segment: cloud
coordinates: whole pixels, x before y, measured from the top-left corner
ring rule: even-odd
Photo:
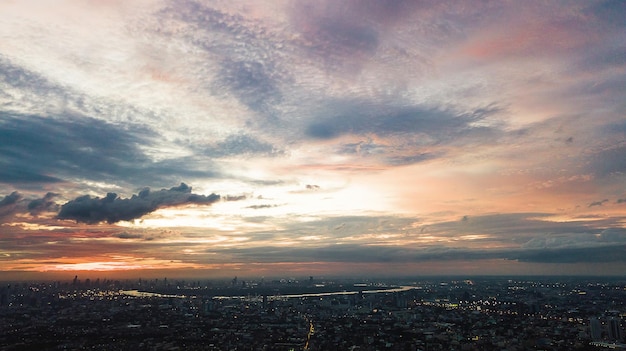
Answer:
[[[602,242],[615,243],[625,242],[626,244],[626,228],[610,228],[603,230],[600,235],[599,238]]]
[[[414,262],[419,262],[443,260],[474,260],[494,258],[500,258],[504,256],[500,251],[470,250],[438,246],[434,246],[416,249],[399,246],[362,245],[358,244],[339,244],[313,247],[298,247],[294,248],[274,247],[257,247],[253,249],[241,248],[224,250],[224,253],[232,255],[237,259],[244,261],[263,262],[336,262],[369,263]]]
[[[40,74],[24,68],[12,62],[4,56],[0,54],[0,81],[3,86],[3,90],[0,94],[0,106],[5,107],[2,109],[18,111],[24,108],[30,111],[42,111],[51,105],[69,99],[68,93],[64,88],[56,84]],[[45,99],[40,100],[39,96],[45,96]]]
[[[222,68],[219,74],[219,78],[215,83],[218,88],[226,88],[239,99],[242,103],[256,111],[267,112],[271,112],[271,108],[280,102],[282,96],[277,84],[277,78],[272,77],[275,67],[268,67],[268,62],[247,60],[249,61],[226,61],[221,63]]]
[[[58,212],[59,208],[58,204],[52,200],[60,194],[49,192],[42,198],[33,200],[28,203],[27,208],[32,215],[38,214],[42,212]]]
[[[626,198],[622,198],[624,199],[617,199],[616,202],[617,204],[626,203]]]
[[[258,205],[252,205],[245,208],[255,209],[259,209],[272,208],[280,206],[281,205],[269,204],[262,204]]]
[[[617,0],[604,0],[606,1],[601,1],[590,4],[585,10],[585,12],[591,15],[596,16],[598,20],[605,24],[609,26],[622,27],[626,26],[621,15],[626,11],[626,5],[623,1]]]
[[[21,199],[22,199],[22,195],[15,191],[0,200],[0,221],[11,216],[15,213],[19,211],[18,204]]]
[[[191,193],[191,188],[182,182],[180,186],[171,188],[169,190],[163,189],[156,192],[151,192],[149,188],[145,188],[137,194],[128,199],[118,198],[117,194],[109,192],[105,198],[92,197],[88,195],[82,196],[68,202],[62,206],[58,216],[59,219],[69,219],[85,223],[92,224],[103,222],[114,223],[125,220],[127,221],[139,218],[160,208],[189,204],[210,204],[216,202],[221,196],[213,194],[207,196]]]
[[[418,153],[414,155],[400,156],[393,156],[385,158],[387,164],[396,166],[407,165],[418,163],[438,158],[442,156],[440,153]]]
[[[443,106],[439,107],[416,105],[409,107],[403,107],[400,101],[393,103],[399,107],[380,106],[364,101],[346,101],[340,102],[328,103],[328,111],[319,111],[320,117],[306,127],[304,132],[306,136],[315,139],[331,139],[348,134],[365,136],[374,135],[381,137],[394,137],[422,135],[421,141],[427,145],[443,142],[449,142],[459,138],[473,137],[472,133],[480,131],[489,131],[489,127],[477,126],[476,123],[503,110],[496,106],[490,106],[464,111],[456,111],[452,108]]]
[[[624,156],[626,153],[626,146],[617,146],[604,150],[593,155],[592,163],[592,170],[601,175],[608,175],[618,173],[622,174],[626,173],[626,159]]]
[[[168,32],[170,28],[176,28],[170,35],[179,35],[181,26],[187,28],[192,37],[186,35],[182,40],[188,41],[198,49],[208,54],[215,59],[214,66],[204,67],[211,71],[216,71],[212,82],[204,82],[204,88],[212,94],[219,96],[229,94],[253,111],[259,112],[266,117],[274,114],[274,107],[282,101],[281,83],[287,78],[279,62],[281,42],[265,24],[208,4],[192,1],[177,1],[174,5],[164,8],[159,14],[164,31]]]
[[[0,113],[5,123],[0,124],[0,138],[8,142],[0,144],[0,182],[14,183],[21,182],[55,182],[63,178],[82,176],[95,179],[113,176],[124,177],[126,172],[134,173],[138,171],[137,165],[148,163],[147,159],[137,146],[146,140],[146,132],[130,132],[131,128],[124,129],[102,121],[86,117],[80,118],[56,119]]]
[[[297,3],[292,7],[289,20],[301,36],[297,48],[303,51],[302,55],[311,58],[320,63],[323,68],[331,72],[354,73],[361,70],[363,62],[375,56],[381,48],[388,44],[385,40],[388,36],[386,32],[393,29],[393,23],[401,18],[405,18],[417,7],[414,3],[405,1],[398,1],[378,3],[371,1],[344,1],[340,2],[330,1],[318,1],[307,3]]]
[[[201,153],[211,157],[217,158],[238,156],[243,157],[274,156],[284,155],[284,152],[277,147],[269,143],[264,142],[248,134],[235,134],[227,136],[224,140],[217,142],[214,146],[205,148],[195,148]]]
[[[53,200],[58,194],[50,192],[39,198],[34,198],[30,195],[23,195],[15,191],[0,200],[0,220],[5,223],[26,222],[37,225],[41,224],[45,226],[45,219],[41,218],[42,222],[38,221],[37,217],[45,213],[47,218],[49,214],[56,214],[60,206]]]
[[[249,197],[246,195],[227,195],[223,197],[224,202],[225,201],[240,201],[245,200]]]
[[[0,183],[45,183],[85,179],[112,182],[112,180],[133,183],[138,179],[154,184],[184,176],[193,177],[212,177],[216,171],[210,160],[194,158],[176,157],[155,161],[145,153],[144,149],[153,147],[156,134],[145,127],[131,124],[123,126],[84,116],[45,117],[0,113],[3,123],[0,123],[0,139],[7,141],[0,144]]]
[[[605,203],[609,201],[608,199],[604,199],[600,201],[596,201],[589,204],[588,207],[601,206]]]
[[[522,249],[549,249],[578,248],[592,246],[597,246],[598,242],[598,238],[594,235],[586,233],[581,234],[577,233],[575,234],[563,234],[557,235],[551,234],[547,234],[535,237],[522,245]]]
[[[583,248],[562,248],[552,249],[530,250],[520,252],[515,254],[509,255],[510,258],[525,262],[550,263],[581,263],[604,262],[626,262],[626,245],[612,245],[610,246]]]
[[[144,238],[144,236],[140,234],[137,234],[125,232],[121,232],[121,233],[112,234],[113,237],[116,237],[122,239],[140,239]]]
[[[626,261],[626,244],[626,229],[619,227],[613,227],[605,229],[595,229],[589,228],[587,233],[574,233],[546,234],[534,237],[530,240],[521,246],[520,250],[507,255],[506,258],[529,262],[558,263],[593,262],[609,262]]]
[[[22,197],[17,191],[15,191],[10,194],[5,196],[1,201],[0,199],[0,208],[3,207],[15,204],[16,202],[23,198]]]
[[[550,263],[589,263],[612,262],[626,262],[626,245],[619,245],[585,248],[557,248],[523,249],[506,248],[502,249],[474,249],[440,246],[435,245],[419,248],[411,248],[404,246],[345,244],[339,245],[328,245],[313,247],[301,247],[291,248],[267,246],[263,247],[226,249],[221,252],[232,256],[234,260],[246,262],[314,262],[379,263],[400,263],[446,261],[476,261],[497,259],[512,260],[523,262]]]

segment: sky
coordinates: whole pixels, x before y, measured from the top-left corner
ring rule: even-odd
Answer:
[[[626,1],[416,1],[332,0],[300,1],[22,0],[0,2],[0,279],[60,277],[164,277],[435,275],[624,275],[626,267]]]

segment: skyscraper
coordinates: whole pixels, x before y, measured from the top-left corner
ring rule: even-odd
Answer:
[[[621,326],[620,320],[617,318],[613,317],[608,319],[607,327],[608,329],[608,336],[611,341],[621,341],[623,336]]]
[[[598,318],[592,318],[590,321],[590,331],[591,337],[593,341],[599,341],[601,340],[602,332],[602,326]]]

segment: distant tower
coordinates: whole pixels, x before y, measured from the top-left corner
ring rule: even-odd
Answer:
[[[608,326],[608,335],[610,340],[613,341],[621,341],[622,339],[622,331],[619,319],[613,317],[608,319],[607,328]]]
[[[403,294],[399,293],[395,295],[396,305],[397,308],[406,309],[408,305],[408,303],[407,299]]]
[[[590,321],[590,331],[591,337],[593,341],[597,341],[601,340],[602,332],[602,326],[599,319],[593,317]]]
[[[210,312],[214,310],[215,307],[214,304],[213,300],[207,299],[206,299],[202,301],[202,306],[203,312],[205,315],[210,313]]]
[[[0,307],[3,307],[8,306],[8,288],[4,288],[0,289]]]

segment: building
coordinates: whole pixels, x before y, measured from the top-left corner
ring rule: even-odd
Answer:
[[[591,318],[590,321],[590,329],[591,339],[594,341],[600,341],[602,338],[602,326],[600,320],[597,318]]]

